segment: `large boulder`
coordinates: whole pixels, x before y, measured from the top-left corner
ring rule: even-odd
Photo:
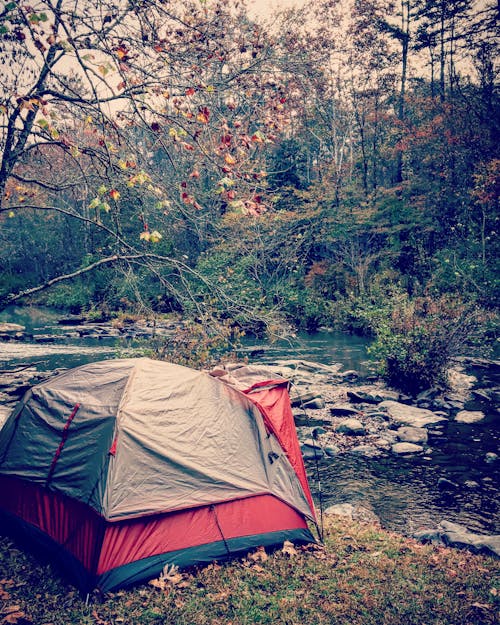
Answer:
[[[480,535],[469,532],[467,528],[458,524],[448,521],[442,521],[436,530],[425,530],[414,534],[414,537],[424,542],[434,542],[438,541],[452,547],[466,548],[472,551],[500,557],[500,535]]]
[[[415,427],[426,427],[426,426],[442,422],[447,420],[445,417],[438,415],[430,410],[407,405],[402,403],[390,400],[387,400],[380,403],[378,407],[386,410],[389,415],[394,421]]]

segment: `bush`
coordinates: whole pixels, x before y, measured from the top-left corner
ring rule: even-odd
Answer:
[[[479,309],[450,298],[443,297],[436,300],[425,298],[405,302],[394,309],[392,315],[384,322],[379,324],[376,331],[376,340],[369,350],[370,354],[380,361],[380,372],[388,383],[406,393],[414,395],[423,390],[437,385],[447,387],[447,374],[452,358],[477,344],[484,332],[485,316]]]

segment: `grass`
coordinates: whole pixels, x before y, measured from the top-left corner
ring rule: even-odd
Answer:
[[[216,563],[172,577],[172,581],[144,585],[106,595],[100,602],[94,598],[87,606],[74,588],[66,584],[48,564],[41,564],[15,546],[7,537],[0,538],[0,625],[182,625],[444,625],[491,625],[498,622],[499,567],[496,559],[439,546],[422,545],[411,539],[370,526],[334,519],[327,522],[324,547],[309,546],[270,553],[258,550],[241,559],[222,564]]]

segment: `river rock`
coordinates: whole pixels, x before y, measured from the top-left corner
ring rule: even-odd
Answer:
[[[361,455],[368,458],[378,457],[378,456],[382,455],[382,449],[372,445],[363,444],[365,445],[359,445],[354,447],[349,450],[349,453]]]
[[[417,401],[421,401],[426,400],[426,401],[431,400],[435,398],[439,395],[440,392],[438,388],[432,387],[434,388],[427,389],[419,393],[416,397]]]
[[[82,316],[74,316],[72,317],[61,318],[56,322],[60,325],[71,326],[81,325],[86,323],[86,318]]]
[[[392,445],[391,450],[393,454],[400,455],[407,455],[416,453],[420,453],[424,451],[424,449],[422,446],[412,443],[403,442],[399,442]]]
[[[393,430],[387,429],[386,430],[382,430],[379,434],[380,440],[382,440],[386,441],[389,445],[390,446],[395,443],[399,441],[398,440],[397,432]]]
[[[351,521],[358,521],[376,524],[376,525],[380,525],[380,520],[369,506],[358,503],[340,503],[329,506],[323,513],[327,516],[339,516],[347,519]]]
[[[460,394],[461,396],[468,395],[472,387],[477,380],[476,376],[465,374],[460,368],[453,368],[448,371],[448,382],[452,390],[456,393]]]
[[[458,524],[446,520],[439,523],[437,530],[433,534],[433,538],[437,538],[447,546],[465,548],[478,553],[484,553],[500,557],[500,535],[480,535],[469,532],[467,528]],[[414,536],[418,539],[428,540],[425,536],[425,532],[420,532]],[[427,535],[431,534],[427,531]]]
[[[321,409],[325,408],[325,402],[323,398],[319,397],[316,397],[306,402],[301,406],[305,409]]]
[[[341,372],[340,374],[344,380],[353,381],[359,378],[359,372],[358,372],[354,370],[347,370],[349,371]]]
[[[441,476],[438,480],[437,485],[440,490],[445,491],[456,491],[459,489],[459,485],[456,483],[446,478],[442,477]]]
[[[311,373],[334,374],[339,372],[340,365],[327,365],[320,363],[303,360],[276,360],[269,364],[287,368],[294,370],[298,370]]]
[[[455,417],[455,421],[461,423],[468,424],[472,424],[480,421],[485,418],[485,414],[480,411],[476,411],[461,410]]]
[[[480,488],[480,484],[476,481],[472,480],[466,480],[464,483],[464,485],[467,489],[472,490],[476,490]]]
[[[391,446],[390,442],[383,438],[378,438],[373,441],[374,445],[379,449],[384,452],[386,452],[390,451]]]
[[[1,322],[0,323],[0,332],[3,333],[8,333],[23,332],[25,329],[25,327],[21,325],[13,323]]]
[[[347,395],[350,401],[354,403],[358,403],[377,404],[381,402],[382,398],[379,396],[364,392],[352,390],[348,390]]]
[[[383,401],[397,401],[400,399],[400,395],[398,392],[389,390],[388,389],[384,389],[380,391],[380,397],[381,395]]]
[[[490,394],[489,389],[475,389],[472,391],[472,395],[478,400],[487,402],[491,401],[491,397]]]
[[[337,432],[349,435],[361,435],[365,434],[365,429],[362,423],[357,419],[353,418],[349,418],[342,422],[335,428]]]
[[[298,392],[296,386],[291,396],[291,403],[292,407],[307,407],[306,405],[320,399],[320,391],[314,388],[303,392]]]
[[[424,427],[428,425],[446,421],[446,418],[440,416],[429,410],[406,405],[395,401],[388,400],[379,404],[379,408],[383,408],[386,409],[389,415],[394,421],[416,427]]]
[[[340,452],[340,448],[335,445],[331,444],[326,444],[323,449],[325,454],[329,457],[333,457],[338,455]]]
[[[304,459],[319,459],[324,457],[325,453],[318,443],[312,439],[306,439],[301,445],[301,449],[302,455]]]
[[[360,411],[353,407],[349,404],[336,404],[330,407],[330,413],[334,416],[340,417],[345,416],[355,416],[360,414]]]
[[[401,442],[414,443],[427,443],[428,439],[428,434],[426,428],[407,426],[403,426],[398,429],[396,433],[398,438]]]

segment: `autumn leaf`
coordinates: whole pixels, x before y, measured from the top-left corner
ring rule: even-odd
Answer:
[[[196,118],[198,122],[205,124],[209,122],[210,113],[209,108],[205,107],[199,110]]]
[[[159,242],[163,237],[162,236],[157,230],[153,230],[155,231],[151,232],[149,240],[151,241],[149,242],[155,243]]]
[[[115,201],[119,201],[118,200],[120,197],[120,192],[116,189],[111,189],[109,192],[110,197]]]
[[[231,166],[235,164],[236,164],[236,159],[230,154],[226,154],[224,159],[226,163],[226,164]]]
[[[259,546],[256,551],[252,554],[248,554],[248,558],[255,562],[264,562],[268,560],[268,556],[263,546]]]
[[[121,61],[126,59],[129,51],[123,44],[116,49],[116,53],[118,57]]]
[[[294,556],[298,555],[298,553],[294,546],[294,544],[290,541],[286,540],[283,544],[282,553],[289,556]]]
[[[185,94],[187,96],[193,96],[195,93],[195,89],[193,87],[189,87],[191,88],[186,89]]]
[[[24,619],[25,613],[21,610],[21,606],[17,605],[7,606],[7,607],[3,608],[2,612],[3,618],[1,622],[3,624],[16,624],[20,619]]]
[[[251,138],[251,141],[255,143],[264,143],[265,139],[265,137],[261,131],[258,131],[254,133]]]

